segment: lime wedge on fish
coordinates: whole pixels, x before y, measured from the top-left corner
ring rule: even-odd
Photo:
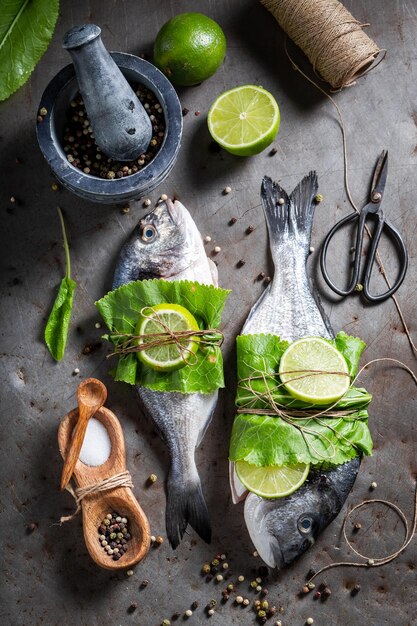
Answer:
[[[278,498],[288,496],[298,489],[306,481],[310,468],[310,464],[305,464],[301,463],[292,465],[259,467],[251,464],[243,460],[238,460],[235,465],[236,472],[239,479],[248,490],[264,498]]]
[[[251,156],[259,153],[272,143],[278,131],[280,123],[280,112],[275,98],[266,90],[261,87],[250,85],[244,85],[222,93],[211,106],[208,115],[208,127],[211,135],[218,144],[230,153],[240,156]]]
[[[346,393],[350,385],[350,380],[347,363],[342,354],[332,345],[324,339],[316,337],[306,337],[291,343],[282,356],[279,367],[279,375],[282,382],[291,395],[300,400],[318,405],[325,405],[334,403]]]
[[[153,369],[163,372],[167,372],[179,369],[190,363],[198,347],[198,337],[190,336],[179,338],[175,341],[161,340],[161,333],[188,331],[196,331],[200,329],[195,318],[185,307],[175,304],[162,303],[151,307],[146,307],[142,310],[142,314],[136,327],[136,335],[140,337],[137,341],[138,345],[145,346],[137,354],[138,359],[143,363]],[[158,341],[158,345],[151,345]]]

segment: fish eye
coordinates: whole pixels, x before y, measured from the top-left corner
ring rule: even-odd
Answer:
[[[299,518],[298,523],[298,528],[301,534],[302,533],[309,533],[312,531],[314,523],[314,519],[309,515],[304,515]]]
[[[149,224],[144,226],[141,237],[147,243],[152,241],[156,238],[157,234],[157,230],[156,229],[152,224]]]

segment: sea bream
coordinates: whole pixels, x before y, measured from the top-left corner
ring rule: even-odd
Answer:
[[[137,386],[138,393],[147,411],[157,427],[170,452],[171,462],[167,484],[166,525],[167,535],[173,549],[178,546],[189,523],[205,541],[210,542],[211,530],[208,512],[194,458],[195,449],[200,443],[210,422],[217,402],[218,392],[185,394],[174,392],[161,392]],[[140,221],[127,243],[123,246],[114,276],[113,289],[132,281],[156,278],[168,280],[189,280],[217,286],[217,267],[206,255],[200,233],[188,210],[178,201],[172,202],[168,199],[160,204]]]
[[[273,280],[253,307],[243,327],[242,334],[274,333],[284,340],[292,341],[307,336],[318,336],[329,339],[334,337],[330,324],[312,293],[306,266],[309,251],[314,212],[314,201],[318,188],[317,174],[311,171],[298,185],[290,195],[268,177],[264,177],[261,189],[262,202],[269,235],[270,247],[275,269]],[[308,479],[299,489],[289,496],[272,500],[264,499],[253,493],[246,496],[244,508],[245,520],[249,533],[259,555],[271,567],[281,568],[288,565],[308,549],[320,533],[338,514],[354,483],[361,459],[357,457],[351,461],[329,471],[311,470]],[[235,503],[246,495],[245,489],[236,476],[232,464],[231,469],[231,485]]]

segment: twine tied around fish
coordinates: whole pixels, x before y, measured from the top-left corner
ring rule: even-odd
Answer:
[[[140,352],[144,350],[149,350],[160,346],[175,345],[185,365],[195,365],[199,359],[193,350],[189,348],[189,343],[194,343],[203,349],[214,346],[220,347],[224,340],[224,336],[222,332],[217,329],[211,329],[173,331],[164,321],[157,311],[152,306],[146,306],[141,309],[140,314],[143,318],[150,319],[161,327],[161,332],[138,335],[130,333],[113,332],[106,337],[115,344],[115,350],[106,357],[117,356]]]
[[[331,431],[339,441],[343,440],[354,448],[356,446],[341,434],[331,424],[326,423],[326,419],[340,418],[346,420],[353,420],[362,419],[356,415],[360,409],[358,407],[350,409],[342,410],[335,408],[341,398],[329,406],[320,410],[308,407],[291,408],[277,401],[273,393],[286,386],[281,382],[277,382],[275,373],[267,374],[259,370],[257,374],[240,380],[237,387],[250,393],[252,397],[245,404],[238,406],[237,413],[278,417],[298,430],[301,434],[307,447],[311,449],[316,456],[325,460],[329,460],[335,456],[337,451],[335,444],[325,435],[311,428],[306,424],[296,423],[305,420],[312,420]],[[315,370],[294,370],[281,373],[286,375],[293,374],[298,374],[291,378],[291,382],[313,376],[326,375],[344,376],[351,377],[346,372]],[[331,450],[330,454],[323,455],[308,439],[307,435],[324,440]],[[264,384],[264,391],[258,391],[253,384],[256,380],[262,380]],[[253,405],[260,401],[265,404],[265,408],[258,408]],[[349,385],[350,389],[358,377]],[[273,381],[273,387],[269,384]]]

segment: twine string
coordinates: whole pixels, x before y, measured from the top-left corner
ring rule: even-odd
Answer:
[[[336,90],[355,84],[355,80],[377,66],[376,60],[384,51],[379,49],[378,45],[362,30],[368,23],[361,23],[337,0],[259,0],[270,11],[285,32],[306,55],[310,61],[316,74],[331,85]]]
[[[161,331],[142,335],[137,335],[130,333],[122,333],[116,332],[109,334],[112,341],[119,341],[114,350],[107,358],[117,355],[121,355],[138,352],[165,345],[175,345],[181,357],[186,364],[196,364],[199,359],[192,349],[188,347],[190,343],[197,343],[204,346],[221,346],[224,340],[224,336],[222,332],[217,329],[191,330],[173,331],[164,321],[158,311],[148,306],[142,308],[140,312],[141,316],[152,321],[161,327]]]
[[[130,472],[126,470],[117,474],[116,474],[96,483],[80,488],[73,488],[70,483],[66,486],[66,490],[73,496],[76,504],[76,509],[74,513],[69,516],[64,516],[59,519],[61,524],[71,520],[81,511],[81,503],[84,498],[95,493],[111,490],[117,487],[133,488],[133,484]]]

